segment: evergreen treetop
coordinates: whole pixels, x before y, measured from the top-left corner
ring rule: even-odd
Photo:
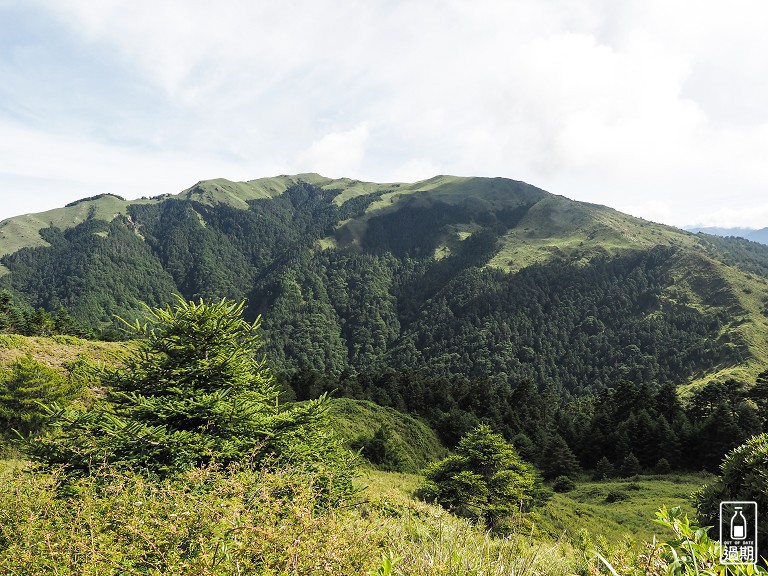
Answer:
[[[325,421],[326,398],[284,407],[278,403],[278,391],[263,357],[258,358],[260,318],[251,323],[242,319],[245,302],[189,302],[179,298],[176,305],[150,309],[147,321],[129,325],[142,338],[123,368],[103,368],[98,376],[108,392],[102,406],[86,412],[53,408],[52,421],[53,434],[27,440],[28,450],[33,457],[48,464],[63,464],[73,472],[86,472],[103,463],[161,475],[166,475],[211,462],[225,464],[236,461],[266,462],[273,461],[308,467],[325,476],[336,491],[351,489],[351,479],[354,474],[353,457],[330,432]]]
[[[500,528],[506,519],[523,505],[532,499],[537,477],[532,466],[521,459],[514,447],[487,425],[481,424],[461,439],[456,449],[456,454],[434,463],[428,467],[425,473],[426,479],[419,492],[427,500],[434,501],[461,516],[484,521],[492,528]]]

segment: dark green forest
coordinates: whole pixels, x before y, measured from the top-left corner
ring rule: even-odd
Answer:
[[[404,200],[394,208],[365,213],[381,193],[357,196],[339,205],[332,200],[341,192],[298,183],[276,198],[249,201],[249,210],[173,198],[152,204],[134,205],[110,222],[92,218],[70,229],[46,228],[40,233],[50,246],[25,248],[0,259],[10,273],[0,279],[0,330],[28,334],[56,333],[118,338],[119,316],[131,320],[144,314],[144,305],[164,306],[178,293],[183,299],[246,299],[248,321],[263,315],[264,351],[274,371],[297,399],[314,399],[325,392],[372,401],[423,417],[450,446],[480,422],[491,423],[551,478],[598,466],[617,474],[631,470],[635,462],[642,468],[715,469],[725,452],[764,427],[758,390],[736,381],[714,382],[681,402],[675,386],[719,366],[736,364],[748,358],[747,346],[724,329],[730,320],[726,307],[702,306],[670,296],[682,248],[669,245],[593,255],[587,263],[557,257],[513,273],[486,266],[542,194],[529,192],[501,207],[474,196],[452,204],[435,197]],[[701,242],[709,255],[752,274],[764,276],[768,270],[768,248],[743,241],[705,237]],[[456,227],[471,231],[460,240]],[[450,248],[438,259],[436,247]]]

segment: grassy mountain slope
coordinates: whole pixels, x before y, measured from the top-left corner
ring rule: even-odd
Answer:
[[[177,197],[198,202],[210,206],[222,204],[241,209],[248,209],[248,202],[252,200],[273,198],[280,195],[291,186],[299,182],[307,182],[319,186],[326,185],[333,180],[314,174],[301,174],[296,176],[280,176],[272,178],[265,178],[244,182],[233,182],[222,178],[198,182],[196,185],[180,193]]]
[[[635,249],[646,249],[659,245],[693,248],[697,244],[694,237],[678,229],[653,223],[618,212],[604,206],[575,202],[559,196],[550,196],[533,206],[519,225],[504,236],[501,249],[489,263],[512,272],[535,263],[543,263],[556,258],[567,258],[577,262],[585,262],[596,255],[613,254],[623,250]]]
[[[81,357],[97,362],[103,362],[111,364],[118,362],[126,347],[131,344],[91,341],[70,336],[30,337],[18,335],[0,334],[0,369],[6,367],[15,360],[26,355],[30,355],[40,362],[55,368],[62,368],[66,363]]]
[[[440,176],[416,183],[380,184],[302,174],[235,183],[222,179],[201,182],[179,194],[130,202],[107,194],[41,214],[13,218],[0,223],[0,263],[6,267],[2,284],[27,297],[32,305],[54,309],[63,303],[82,322],[106,324],[116,314],[132,317],[140,312],[139,301],[162,305],[173,291],[190,298],[211,297],[249,298],[253,312],[265,313],[269,352],[286,373],[304,366],[337,374],[344,370],[380,370],[389,366],[439,371],[444,364],[452,372],[548,379],[557,371],[546,366],[562,364],[572,341],[596,337],[585,324],[591,316],[613,330],[615,351],[604,350],[596,378],[601,385],[622,373],[609,367],[625,364],[629,373],[639,373],[643,358],[617,339],[630,321],[636,326],[620,338],[635,338],[639,332],[653,330],[660,351],[679,355],[666,361],[674,370],[654,377],[697,387],[710,379],[751,381],[768,363],[768,249],[758,244],[693,234],[629,216],[606,207],[572,201],[508,179]],[[632,255],[654,252],[639,280],[610,289],[611,275],[634,265]],[[544,284],[549,292],[527,307],[516,306],[512,290],[537,290]],[[557,322],[544,343],[534,330],[540,322]],[[590,371],[578,370],[579,386],[590,389]],[[682,336],[692,321],[700,327],[684,341],[670,331]],[[485,298],[492,286],[497,296]],[[546,310],[554,306],[560,317]],[[478,321],[489,334],[477,330]]]
[[[117,196],[107,194],[75,202],[65,207],[55,209],[40,213],[23,215],[7,219],[0,223],[0,257],[14,253],[24,248],[43,247],[51,246],[39,232],[44,229],[52,226],[62,229],[73,228],[91,218],[107,221],[112,221],[117,215],[125,214],[127,205],[154,202],[146,200],[138,200],[129,202]],[[8,273],[8,269],[0,264],[0,276]]]
[[[150,199],[126,200],[111,194],[104,194],[74,202],[64,207],[43,212],[12,217],[0,222],[0,256],[14,253],[23,248],[49,245],[40,235],[40,230],[52,226],[65,230],[74,227],[90,218],[111,221],[117,216],[127,214],[127,207],[131,205],[155,204],[171,198],[187,199],[210,205],[223,204],[243,209],[248,209],[247,201],[259,198],[270,198],[280,194],[297,181],[302,181],[324,186],[334,181],[314,174],[304,174],[295,176],[280,176],[272,178],[264,178],[246,182],[232,182],[225,179],[217,179],[200,182],[176,195],[166,194]]]
[[[329,413],[336,432],[351,445],[361,438],[372,437],[382,425],[391,432],[390,442],[401,457],[401,469],[411,472],[418,472],[431,462],[447,455],[447,450],[433,430],[421,421],[388,407],[380,406],[372,402],[355,400],[347,398],[332,399]]]

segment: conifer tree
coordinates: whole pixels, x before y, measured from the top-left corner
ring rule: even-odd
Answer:
[[[6,289],[0,291],[0,333],[6,332],[9,333],[22,333],[26,328],[26,322],[23,311],[15,301],[10,291]]]
[[[768,557],[765,552],[768,548],[768,516],[761,511],[768,509],[768,434],[762,433],[751,438],[727,454],[722,461],[720,467],[721,474],[708,484],[699,489],[694,495],[694,501],[701,524],[715,526],[710,532],[716,535],[719,522],[720,506],[723,501],[756,501],[758,509],[757,545],[760,557]]]
[[[627,477],[635,475],[641,473],[642,469],[639,461],[634,454],[631,452],[623,459],[619,468],[619,472],[622,477]]]
[[[244,302],[194,303],[179,298],[174,307],[150,308],[148,322],[129,325],[142,338],[123,368],[102,370],[99,378],[108,391],[105,406],[84,413],[57,409],[51,418],[59,433],[29,440],[30,455],[44,462],[65,464],[72,472],[86,472],[103,463],[159,475],[166,475],[210,462],[225,464],[245,460],[262,462],[270,460],[308,468],[333,482],[336,489],[349,489],[354,470],[352,454],[344,450],[325,425],[326,397],[285,408],[278,403],[278,391],[263,358],[258,358],[260,318],[251,324],[243,319]]]
[[[558,433],[553,433],[548,439],[543,450],[540,458],[539,465],[545,479],[552,479],[562,476],[566,476],[570,478],[575,478],[580,470],[578,460],[562,437]]]
[[[614,467],[606,457],[602,456],[596,465],[593,474],[593,479],[598,481],[608,479],[614,475]]]
[[[89,331],[78,325],[78,324],[64,307],[59,307],[56,312],[52,317],[53,327],[54,334],[68,335],[86,338],[89,336]]]
[[[460,440],[455,454],[429,466],[426,471],[426,480],[420,490],[421,496],[427,500],[436,502],[459,515],[474,519],[485,520],[491,528],[498,527],[503,520],[532,499],[536,478],[533,467],[521,459],[514,447],[487,425],[479,425]]]
[[[46,412],[41,403],[50,403],[55,402],[66,404],[78,395],[82,383],[75,377],[68,378],[54,369],[28,355],[15,360],[7,370],[0,374],[0,431],[7,434],[12,430],[27,433],[38,430],[45,420]]]

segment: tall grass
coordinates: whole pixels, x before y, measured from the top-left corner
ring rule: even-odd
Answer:
[[[383,546],[385,554],[392,562],[391,574],[399,576],[481,576],[567,574],[585,570],[584,555],[565,541],[541,537],[528,521],[518,518],[510,535],[503,537],[493,536],[482,527],[452,515],[442,508],[412,499],[407,495],[418,484],[418,478],[410,475],[373,473],[366,478],[366,501],[357,511],[364,516],[368,514],[375,517],[385,536]]]
[[[154,484],[138,476],[105,472],[64,487],[55,474],[40,474],[17,468],[6,473],[0,485],[0,573],[10,575],[132,575],[361,574],[372,567],[379,555],[383,535],[373,519],[350,522],[348,509],[317,509],[317,497],[308,481],[297,473],[236,470],[199,469],[173,481]]]
[[[577,566],[571,548],[559,542],[543,542],[526,534],[495,539],[481,528],[426,503],[415,501],[397,486],[385,488],[386,482],[411,481],[407,475],[393,475],[377,485],[373,481],[358,499],[334,508],[318,507],[319,497],[313,490],[311,479],[299,472],[201,468],[169,481],[151,482],[142,477],[106,470],[72,484],[64,484],[57,474],[36,472],[29,464],[16,463],[0,472],[0,574],[25,576],[48,575],[97,576],[112,575],[235,575],[312,574],[347,575],[375,573],[382,568],[382,556],[392,559],[389,575],[450,575],[567,574]]]
[[[494,537],[466,521],[453,517],[446,513],[442,517],[422,518],[412,516],[405,521],[391,522],[387,531],[390,554],[398,560],[395,564],[395,573],[413,575],[490,576],[538,574],[572,574],[578,566],[571,548],[562,542],[541,541],[531,535],[512,534],[506,537]]]
[[[408,496],[419,479],[413,475],[374,473],[362,479],[360,496],[333,508],[323,507],[310,477],[296,470],[256,471],[245,468],[200,468],[165,482],[151,482],[143,477],[106,470],[69,485],[56,474],[38,472],[29,464],[19,460],[0,462],[0,574],[12,576],[109,576],[116,575],[191,576],[306,574],[400,576],[518,576],[581,574],[687,574],[696,567],[706,566],[710,574],[725,574],[713,561],[714,545],[676,510],[662,517],[659,533],[671,543],[654,542],[638,547],[629,540],[550,537],[541,534],[530,516],[517,518],[508,537],[493,536],[478,525]],[[695,564],[685,558],[697,554]]]

